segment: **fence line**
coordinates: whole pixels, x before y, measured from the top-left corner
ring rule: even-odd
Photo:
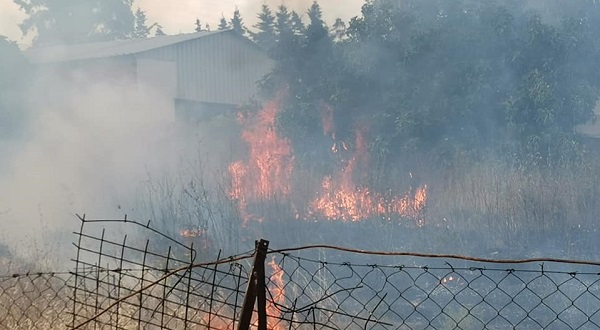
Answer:
[[[72,280],[72,275],[68,273],[26,273],[0,277],[0,329],[66,329],[70,319],[69,312],[71,294],[68,283]]]
[[[543,328],[568,329],[600,328],[600,275],[597,269],[561,270],[565,264],[555,265],[538,264],[518,267],[502,268],[497,265],[474,265],[458,267],[446,262],[437,264],[428,259],[426,264],[414,265],[341,262],[320,260],[273,252],[274,268],[282,271],[284,275],[276,291],[269,294],[276,303],[278,315],[271,315],[283,324],[278,329],[299,328],[308,325],[315,328],[360,329],[499,329],[512,328],[535,329]],[[279,302],[276,296],[283,291]],[[340,255],[332,260],[340,260]],[[278,281],[271,281],[271,286]]]
[[[194,238],[187,245],[144,224],[126,220],[118,221],[86,220],[83,216],[81,229],[76,234],[76,254],[74,270],[67,273],[31,273],[0,277],[0,329],[131,329],[135,328],[166,329],[245,329],[250,328],[280,330],[289,329],[509,329],[579,329],[600,328],[600,262],[548,259],[507,260],[474,258],[454,255],[365,251],[326,245],[314,245],[266,251],[261,259],[256,250],[236,256],[209,261],[201,260],[202,251],[195,248]]]

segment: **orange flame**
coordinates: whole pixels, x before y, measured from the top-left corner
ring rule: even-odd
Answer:
[[[266,308],[267,320],[267,329],[272,330],[285,330],[286,328],[280,318],[282,313],[276,305],[283,305],[285,302],[285,283],[283,279],[284,275],[284,271],[275,261],[275,257],[273,257],[271,261],[267,264],[271,267],[272,271],[270,278],[271,283],[269,289],[272,295],[272,300],[268,300]],[[215,314],[209,313],[202,316],[201,318],[204,325],[210,325],[211,329],[229,330],[234,328],[236,320],[231,319],[231,317],[226,318]],[[251,323],[251,329],[258,329],[258,318],[256,314],[254,314]],[[224,309],[228,311],[226,314],[233,314],[233,311],[229,311],[229,306],[224,306],[219,310],[222,314]]]
[[[245,127],[242,137],[249,147],[249,162],[240,161],[232,163],[229,167],[231,178],[231,184],[230,197],[238,202],[239,209],[244,222],[248,221],[251,217],[247,211],[247,202],[252,201],[263,201],[272,199],[277,196],[288,196],[291,190],[290,185],[290,179],[293,168],[293,158],[291,146],[288,140],[279,136],[275,128],[276,120],[279,109],[278,101],[271,101],[266,103],[257,116],[255,120],[248,120],[239,114],[238,118]]]
[[[276,330],[284,330],[285,328],[282,322],[278,319],[281,315],[280,309],[275,304],[283,305],[285,301],[285,291],[284,286],[285,284],[283,278],[284,273],[282,268],[276,263],[273,256],[273,258],[268,264],[271,268],[273,272],[270,278],[272,284],[270,290],[272,294],[273,298],[273,302],[269,302],[266,308],[267,312],[268,320],[267,324],[269,329]]]
[[[368,152],[363,130],[358,130],[356,134],[355,151],[347,165],[335,179],[330,176],[325,177],[322,182],[322,189],[319,195],[311,204],[311,215],[320,214],[331,220],[354,221],[359,221],[376,216],[387,218],[394,214],[409,218],[418,218],[424,209],[427,199],[427,189],[425,185],[417,188],[414,194],[407,194],[387,200],[380,194],[371,191],[367,188],[359,187],[354,183],[354,173],[357,165],[368,166]],[[422,225],[422,219],[417,219],[417,225]],[[363,169],[363,173],[367,171]]]
[[[357,174],[366,174],[369,170],[369,158],[366,135],[366,130],[360,129],[356,131],[354,148],[338,173],[322,178],[319,194],[309,203],[305,214],[301,214],[297,209],[293,210],[296,218],[301,219],[323,217],[330,220],[359,221],[374,217],[381,217],[389,220],[394,216],[414,219],[419,227],[425,222],[421,217],[427,201],[427,186],[411,187],[411,191],[403,195],[388,197],[355,183],[362,182],[364,178],[356,178]],[[244,125],[243,139],[249,147],[249,158],[248,162],[238,161],[230,164],[231,186],[230,197],[237,202],[239,212],[245,225],[250,218],[261,219],[248,213],[248,203],[263,202],[279,197],[290,197],[292,191],[290,183],[294,167],[294,159],[292,147],[288,140],[279,136],[274,128],[279,108],[279,99],[266,103],[254,120],[239,115],[240,122]],[[351,150],[344,141],[337,141],[334,120],[334,109],[323,102],[321,109],[323,133],[333,139],[332,153],[343,151],[345,155]]]

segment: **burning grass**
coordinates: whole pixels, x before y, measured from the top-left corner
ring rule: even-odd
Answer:
[[[352,141],[338,140],[332,118],[334,110],[326,105],[322,106],[323,135],[331,146],[326,168],[300,162],[296,157],[290,142],[275,129],[279,103],[276,98],[260,108],[255,116],[249,114],[239,115],[235,130],[240,131],[227,143],[242,145],[247,151],[233,153],[214,173],[199,165],[167,187],[155,186],[150,207],[159,210],[148,217],[175,227],[175,231],[202,228],[205,239],[213,244],[213,252],[206,254],[209,259],[219,249],[232,254],[252,248],[255,238],[266,237],[278,246],[328,243],[374,250],[408,250],[437,253],[456,253],[483,256],[503,254],[507,257],[522,257],[534,255],[565,257],[592,258],[596,246],[592,238],[598,226],[595,219],[600,199],[600,162],[590,155],[586,163],[573,163],[566,167],[554,170],[517,168],[493,158],[475,161],[461,156],[451,166],[433,162],[424,155],[414,154],[405,162],[383,170],[374,170],[367,143],[368,127],[358,127]]]
[[[324,135],[330,139],[334,163],[328,173],[315,167],[300,166],[288,141],[274,130],[278,102],[266,103],[262,113],[254,119],[242,118],[241,140],[248,149],[244,157],[233,159],[222,165],[220,171],[211,172],[204,166],[189,166],[193,170],[170,177],[148,180],[141,208],[148,212],[144,216],[164,226],[167,233],[181,234],[183,240],[200,248],[200,259],[214,259],[219,250],[228,255],[252,249],[255,238],[265,237],[276,247],[324,243],[370,250],[409,251],[517,258],[535,256],[596,259],[598,226],[596,218],[600,203],[600,162],[590,155],[588,161],[553,170],[516,168],[493,159],[474,162],[466,159],[447,167],[425,161],[409,167],[399,163],[392,176],[372,179],[370,159],[365,139],[366,130],[357,130],[353,141],[336,140],[334,125],[330,122],[331,110],[324,110]],[[3,291],[0,301],[0,315],[13,315],[1,321],[2,326],[19,329],[42,328],[64,328],[68,324],[48,323],[50,319],[65,320],[66,296],[58,295],[51,297],[54,285],[48,281],[49,289],[39,290],[25,287]],[[277,304],[284,286],[275,265],[270,265],[275,276],[271,278],[273,299]],[[226,327],[232,320],[213,318],[210,322],[219,328]],[[196,323],[205,325],[207,314],[197,316]],[[126,315],[133,313],[124,304],[119,313]],[[275,317],[279,310],[272,305],[269,314]],[[371,182],[385,182],[385,190]],[[221,306],[223,314],[234,313]],[[45,281],[42,276],[34,281]]]

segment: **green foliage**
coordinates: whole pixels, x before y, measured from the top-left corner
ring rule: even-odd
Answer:
[[[241,35],[245,35],[246,33],[246,29],[244,26],[242,17],[238,8],[236,8],[234,12],[234,14],[230,22],[231,27],[233,30]]]
[[[151,27],[148,26],[147,21],[146,13],[140,8],[138,8],[135,13],[135,25],[133,33],[133,38],[144,39],[142,38],[147,38],[150,34]]]
[[[132,0],[114,0],[92,1],[70,0],[13,0],[28,16],[20,25],[23,34],[35,33],[34,45],[70,44],[91,41],[100,41],[130,38],[134,34],[135,18],[132,9]]]
[[[223,17],[221,17],[220,22],[218,28],[218,30],[225,30],[229,29],[229,26],[227,20]]]
[[[281,5],[275,16],[275,43],[272,53],[279,65],[264,82],[263,90],[268,97],[285,87],[288,96],[279,119],[280,128],[294,143],[295,149],[306,155],[331,142],[325,139],[320,118],[324,103],[335,109],[335,124],[339,138],[351,142],[357,126],[368,127],[372,154],[387,167],[416,153],[426,154],[439,161],[451,161],[458,155],[477,157],[486,153],[501,153],[505,159],[542,167],[579,159],[583,150],[574,126],[590,120],[600,89],[600,40],[595,32],[600,26],[600,8],[585,1],[576,2],[582,10],[543,16],[520,1],[497,2],[492,0],[422,1],[367,0],[362,8],[362,15],[352,18],[347,27],[339,19],[335,24],[333,37],[323,21],[320,7],[315,1],[307,12],[309,23],[304,29],[293,29],[293,14]]]
[[[347,28],[345,23],[341,18],[337,18],[332,26],[334,39],[337,42],[342,42],[346,34],[346,30]]]
[[[262,7],[261,11],[258,15],[258,22],[253,26],[256,30],[256,32],[250,32],[250,35],[253,41],[266,50],[272,49],[276,41],[275,26],[275,17],[269,7],[265,3]]]
[[[167,34],[163,32],[162,27],[160,24],[155,24],[156,29],[155,34],[155,36],[164,36]]]

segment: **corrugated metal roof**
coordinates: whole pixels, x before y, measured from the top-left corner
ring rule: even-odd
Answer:
[[[205,31],[187,34],[162,36],[143,39],[134,39],[91,43],[74,45],[31,48],[25,51],[25,55],[31,62],[38,63],[48,63],[113,57],[118,56],[135,54],[199,38],[219,33],[227,32],[233,30],[224,30],[222,31]]]

